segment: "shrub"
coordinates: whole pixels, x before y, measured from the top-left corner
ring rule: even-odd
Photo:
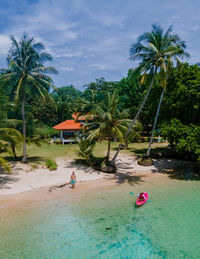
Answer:
[[[62,144],[62,141],[60,139],[56,139],[54,142],[56,144],[60,144],[58,145]]]
[[[58,165],[57,164],[54,160],[48,159],[45,164],[46,164],[47,168],[49,168],[50,171],[55,170],[57,170]]]
[[[95,142],[93,141],[91,141],[87,139],[77,139],[79,148],[80,150],[77,152],[79,156],[83,156],[81,157],[85,158],[86,162],[89,163],[89,161],[93,156],[93,151],[95,146]]]
[[[142,124],[138,121],[137,120],[135,126],[133,126],[128,136],[128,143],[133,143],[137,142],[140,143],[142,139],[140,135],[140,133],[143,129],[143,128]]]
[[[40,127],[36,128],[36,131],[39,136],[40,134],[41,139],[49,139],[58,134],[56,130],[53,129],[53,128],[46,125],[40,125]]]
[[[196,160],[200,160],[200,126],[194,125],[195,124],[186,125],[182,124],[178,119],[172,119],[170,124],[165,122],[162,126],[162,137],[167,138],[172,148],[173,147],[177,153],[184,157]]]

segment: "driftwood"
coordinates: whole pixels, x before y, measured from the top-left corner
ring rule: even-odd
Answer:
[[[65,183],[63,184],[51,186],[49,188],[49,192],[51,192],[51,191],[56,189],[57,188],[62,188],[67,185],[71,184],[69,183]]]

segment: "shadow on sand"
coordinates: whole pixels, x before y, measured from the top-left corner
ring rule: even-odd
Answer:
[[[142,179],[146,176],[145,175],[135,176],[137,175],[132,175],[132,173],[118,173],[114,175],[112,176],[114,177],[110,178],[116,180],[116,183],[120,184],[127,183],[131,185],[132,186],[137,185],[135,184],[140,184],[145,181]]]
[[[1,168],[0,171],[0,189],[10,189],[10,187],[7,187],[6,184],[14,182],[17,182],[18,180],[19,179],[11,175],[7,175],[5,171]]]
[[[175,159],[157,159],[153,161],[153,164],[155,168],[155,170],[152,170],[153,173],[158,172],[165,174],[167,174],[171,179],[184,180],[188,181],[188,180],[192,181],[196,180],[200,180],[200,164],[196,162],[187,161]]]

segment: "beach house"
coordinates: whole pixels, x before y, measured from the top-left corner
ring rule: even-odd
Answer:
[[[75,141],[75,139],[74,138],[76,133],[80,133],[82,129],[86,122],[90,121],[93,119],[93,115],[88,115],[90,114],[84,115],[80,115],[80,117],[78,113],[73,113],[72,116],[73,119],[71,120],[66,120],[58,124],[53,127],[54,129],[59,131],[59,133],[60,139],[63,145],[66,143],[74,143]]]

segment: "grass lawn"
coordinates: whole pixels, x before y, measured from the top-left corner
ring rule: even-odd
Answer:
[[[78,145],[76,144],[72,144],[64,145],[51,143],[49,144],[43,144],[39,147],[35,145],[31,144],[32,145],[27,145],[27,150],[28,162],[32,164],[43,163],[48,159],[55,159],[59,157],[63,157],[69,159],[74,159],[78,158],[77,152],[78,150]],[[122,150],[121,152],[126,154],[129,155],[140,155],[145,153],[147,149],[148,145],[148,143],[131,143],[133,144],[129,144],[129,149],[127,150]],[[103,157],[106,155],[107,151],[107,141],[103,141],[103,142],[97,144],[94,150],[94,156],[99,157]],[[166,144],[159,143],[161,144],[155,143],[152,146],[152,153],[155,152],[159,152],[166,148]],[[111,152],[115,152],[117,148],[119,143],[115,142],[114,141],[111,145]],[[22,154],[22,147],[21,147],[17,149],[17,155],[19,158],[19,160],[21,160]],[[4,157],[10,161],[13,161],[13,158],[9,156],[5,152]]]
[[[130,155],[135,155],[137,156],[145,154],[147,150],[149,143],[145,142],[146,143],[133,143],[129,144],[129,149],[127,150],[123,150],[121,151]],[[168,145],[165,143],[153,143],[151,147],[151,154],[156,154],[154,153],[163,152],[165,150]]]

